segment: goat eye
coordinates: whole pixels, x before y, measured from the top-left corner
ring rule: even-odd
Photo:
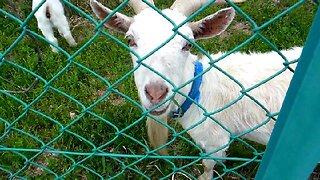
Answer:
[[[133,40],[135,39],[129,38],[128,41],[128,45],[131,47],[136,47],[137,45],[135,41]]]
[[[191,49],[192,45],[190,43],[186,43],[186,44],[182,49],[182,50],[187,51],[189,51]]]

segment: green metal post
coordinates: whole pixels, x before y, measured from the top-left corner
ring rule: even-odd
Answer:
[[[278,119],[262,162],[255,179],[262,180],[276,179],[287,180],[297,179],[298,180],[307,179],[320,159],[320,30],[320,11],[319,8],[310,31],[296,70],[285,99]]]

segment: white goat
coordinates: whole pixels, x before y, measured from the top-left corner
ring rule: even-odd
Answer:
[[[242,97],[242,88],[234,81],[219,70],[218,67],[232,76],[246,88],[250,88],[278,72],[283,68],[283,59],[275,52],[268,53],[254,53],[250,54],[234,53],[214,64],[218,68],[213,68],[203,75],[198,102],[207,112],[217,112],[208,117],[204,116],[205,111],[193,103],[179,120],[183,128],[186,129],[196,124],[203,119],[202,123],[187,131],[195,142],[208,153],[212,156],[224,156],[231,134],[238,135],[259,125],[266,121],[266,124],[241,137],[266,145],[271,134],[275,122],[273,120],[267,121],[267,112],[263,109],[246,94],[252,96],[264,106],[271,114],[279,111],[292,76],[291,72],[287,70],[268,82],[248,92]],[[190,42],[186,39],[179,35],[175,35],[170,41],[143,61],[147,65],[171,81],[174,85],[165,80],[145,66],[140,66],[134,73],[135,80],[142,106],[149,110],[151,114],[165,123],[173,110],[179,109],[173,99],[181,105],[187,98],[180,93],[189,94],[192,82],[178,91],[179,93],[172,91],[194,77],[195,62],[201,62],[205,70],[211,66],[207,57],[200,58],[190,53]],[[125,34],[129,41],[129,45],[139,56],[143,57],[174,35],[173,26],[168,20],[139,0],[131,0],[131,5],[138,14],[132,18],[117,12],[105,25],[109,28],[116,30]],[[196,22],[190,22],[180,27],[178,31],[192,41],[217,36],[227,28],[235,16],[235,9],[227,8]],[[170,8],[161,11],[177,25],[186,20],[188,16],[210,0],[197,0],[186,3],[182,0],[177,0]],[[153,147],[157,148],[167,142],[168,129],[153,119],[148,117],[147,122],[149,138]],[[91,5],[94,12],[100,19],[106,18],[112,11],[95,0],[91,0]],[[199,178],[208,179],[213,178],[213,168],[216,162],[205,158],[203,162],[206,171]],[[282,51],[288,60],[298,59],[302,48],[297,47],[290,50]],[[240,98],[237,102],[221,111],[219,109]],[[138,65],[136,56],[131,54],[134,66]],[[212,55],[213,60],[221,57],[223,53]],[[217,123],[213,119],[219,122],[232,133],[229,133]],[[164,155],[168,152],[163,148],[159,152]],[[227,146],[221,150],[217,149]]]
[[[35,14],[38,23],[38,27],[46,38],[47,39],[54,44],[58,45],[58,42],[54,35],[53,28],[57,28],[61,36],[65,38],[70,46],[76,46],[77,44],[72,35],[70,31],[70,28],[66,17],[64,13],[64,9],[62,3],[58,0],[46,0],[46,1],[38,10]],[[44,0],[33,0],[32,6],[32,10],[33,10]],[[53,51],[54,52],[58,52],[58,49],[57,49],[50,45]]]

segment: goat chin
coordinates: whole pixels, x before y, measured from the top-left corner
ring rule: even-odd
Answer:
[[[149,118],[147,118],[147,123],[146,121],[148,132],[149,141],[152,147],[157,148],[163,145],[167,142],[168,138],[168,128],[164,126],[158,122],[153,119]],[[158,153],[162,155],[168,155],[167,148],[163,148],[159,150],[158,149]],[[158,119],[162,121],[165,124],[167,124],[167,116],[159,116]]]

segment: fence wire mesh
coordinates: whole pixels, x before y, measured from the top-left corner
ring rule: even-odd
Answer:
[[[253,178],[263,154],[264,147],[239,138],[276,118],[279,112],[270,112],[248,92],[272,79],[285,71],[293,71],[290,66],[299,60],[289,61],[283,55],[283,69],[252,87],[246,88],[233,77],[215,66],[215,62],[232,53],[241,49],[246,50],[250,45],[263,44],[259,50],[271,49],[281,54],[278,48],[302,44],[307,32],[296,32],[299,40],[287,42],[282,42],[285,35],[279,35],[279,40],[273,38],[274,43],[266,36],[274,24],[297,9],[303,7],[309,11],[308,17],[312,17],[316,7],[309,2],[303,1],[266,1],[259,4],[268,3],[281,9],[280,13],[271,18],[270,14],[262,20],[253,19],[247,12],[251,10],[249,6],[236,5],[228,1],[229,5],[235,8],[241,21],[250,25],[241,28],[245,33],[232,37],[240,39],[233,43],[231,38],[225,37],[229,42],[221,48],[231,50],[218,59],[212,59],[207,51],[219,46],[219,40],[211,42],[210,47],[204,43],[194,43],[194,49],[210,58],[211,66],[202,73],[218,69],[241,87],[241,96],[215,112],[207,112],[200,104],[196,104],[205,111],[206,117],[218,122],[212,115],[227,108],[244,97],[248,97],[266,112],[266,120],[261,124],[239,135],[235,135],[229,131],[231,138],[230,142],[220,149],[231,145],[228,157],[210,157],[190,139],[186,132],[192,128],[182,130],[173,120],[168,124],[161,123],[168,128],[171,134],[169,141],[165,145],[173,149],[168,156],[161,156],[149,147],[146,138],[145,117],[153,117],[139,104],[132,76],[139,66],[145,66],[168,81],[170,81],[144,63],[144,59],[162,47],[155,49],[147,55],[138,59],[139,65],[132,68],[128,52],[135,54],[118,35],[103,28],[103,24],[108,18],[101,22],[96,21],[88,6],[89,1],[63,1],[71,15],[70,22],[79,43],[78,48],[69,48],[63,40],[58,48],[59,54],[51,53],[48,42],[37,29],[34,14],[37,9],[31,12],[31,3],[21,1],[13,3],[0,2],[1,25],[0,66],[0,177],[12,179],[46,178],[77,178],[81,179],[114,178],[177,178],[196,178],[202,170],[201,159],[213,158],[220,166],[216,167],[215,178]],[[174,25],[174,35],[181,35],[178,30],[185,22],[204,15],[207,11],[211,13],[213,0],[196,12],[180,25]],[[125,0],[121,3],[111,2],[104,3],[114,8],[114,12],[123,11],[129,0]],[[192,81],[189,81],[174,90],[178,92],[183,87]],[[158,8],[148,3],[154,9],[166,18]],[[298,11],[291,17],[305,16]],[[157,3],[169,6],[167,2],[158,1]],[[311,23],[309,18],[304,26],[308,27]],[[251,6],[256,3],[250,1]],[[265,16],[263,11],[260,16]],[[291,38],[289,33],[286,38]]]

